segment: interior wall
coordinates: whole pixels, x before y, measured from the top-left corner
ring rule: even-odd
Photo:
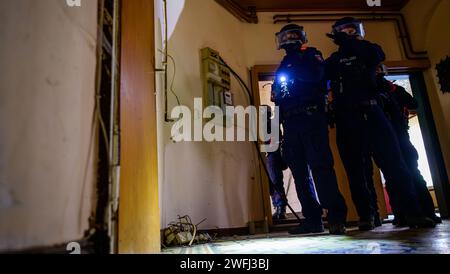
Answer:
[[[94,119],[97,25],[97,1],[83,1],[83,7],[68,8],[65,1],[53,0],[16,0],[12,1],[0,1],[0,217],[0,250],[11,250],[53,245],[81,239],[85,230],[89,228],[88,220],[92,210],[95,179],[95,155],[96,141]]]
[[[244,227],[249,220],[261,220],[263,216],[262,196],[256,172],[256,159],[253,144],[248,142],[234,143],[183,142],[179,143],[171,143],[170,138],[172,123],[163,123],[164,139],[162,143],[164,172],[163,180],[160,185],[162,206],[161,217],[162,228],[179,216],[189,215],[195,223],[207,218],[200,228],[221,228]],[[244,41],[243,24],[212,0],[206,0],[168,1],[169,24],[170,28],[169,53],[176,61],[176,72],[173,89],[178,95],[182,104],[193,110],[194,97],[202,97],[203,91],[200,62],[201,62],[200,51],[202,47],[210,47],[220,52],[221,56],[248,82],[247,57],[244,50]],[[233,79],[232,88],[236,105],[248,105],[247,97],[238,84]],[[175,97],[169,92],[169,115],[176,102]],[[173,76],[173,65],[169,60],[169,86]],[[194,119],[201,119],[197,113]],[[162,87],[157,91],[162,93]]]
[[[424,73],[427,90],[433,114],[448,175],[450,172],[450,137],[449,133],[450,125],[450,94],[443,94],[438,81],[437,72],[435,68],[437,64],[447,56],[450,56],[450,36],[444,32],[450,24],[450,0],[438,0],[424,1],[412,0],[402,11],[405,15],[410,31],[412,37],[415,50],[427,50],[431,64],[431,68]]]
[[[245,35],[245,50],[249,66],[259,65],[279,64],[284,55],[284,51],[277,51],[275,43],[275,34],[285,25],[281,23],[277,24],[273,24],[273,16],[277,14],[287,14],[285,13],[258,13],[259,24],[243,24]],[[365,22],[366,35],[366,39],[375,43],[382,45],[387,57],[387,60],[391,61],[402,60],[402,50],[398,36],[398,30],[393,22],[371,22]],[[297,24],[304,26],[308,37],[309,42],[308,46],[318,48],[323,54],[324,58],[329,57],[338,47],[325,34],[331,32],[331,27],[334,22],[329,22],[294,22]]]
[[[442,124],[439,125],[438,131],[440,135],[441,145],[443,152],[444,159],[446,162],[447,170],[447,174],[450,174],[450,137],[449,133],[450,125],[450,93],[444,94],[441,89],[437,75],[436,65],[446,58],[448,55],[450,58],[450,36],[442,33],[443,26],[450,26],[450,0],[443,0],[437,7],[430,21],[426,35],[426,48],[429,53],[429,57],[431,62],[431,68],[426,75],[427,87],[430,93],[435,92],[438,98],[439,104],[443,113],[444,120]],[[436,113],[435,117],[439,115]]]

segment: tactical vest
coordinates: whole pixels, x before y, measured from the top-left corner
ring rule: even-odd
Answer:
[[[309,48],[294,55],[286,55],[277,71],[273,87],[273,94],[275,103],[280,106],[287,105],[291,105],[316,102],[322,99],[325,91],[324,78],[324,65],[321,53],[316,48]]]

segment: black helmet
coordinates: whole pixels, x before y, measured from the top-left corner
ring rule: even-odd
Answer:
[[[359,36],[363,38],[364,38],[365,34],[363,23],[359,20],[352,17],[344,17],[336,22],[333,26],[332,29],[333,27],[332,33],[335,34],[341,32],[346,32],[348,35],[353,36]],[[349,31],[348,29],[354,29]]]
[[[301,26],[294,24],[288,24],[281,29],[280,32],[276,33],[276,35],[277,49],[281,49],[287,47],[285,46],[295,44],[299,45],[302,45],[308,42],[307,40],[306,33],[303,26]]]

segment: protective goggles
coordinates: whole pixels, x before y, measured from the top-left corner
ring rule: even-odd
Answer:
[[[276,39],[277,49],[279,50],[283,48],[284,46],[292,44],[298,44],[298,43],[302,45],[306,43],[307,43],[306,32],[302,29],[296,29],[292,30],[288,30],[283,32],[276,33]]]
[[[345,24],[333,27],[333,33],[335,34],[340,32],[344,32],[349,35],[352,36],[359,36],[363,38],[365,37],[365,32],[364,27],[362,22],[354,22],[346,24]]]

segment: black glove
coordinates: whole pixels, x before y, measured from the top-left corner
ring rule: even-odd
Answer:
[[[326,36],[334,40],[334,43],[339,46],[342,46],[348,42],[348,41],[352,40],[350,36],[344,32],[336,32],[338,33],[330,34],[326,34]]]

